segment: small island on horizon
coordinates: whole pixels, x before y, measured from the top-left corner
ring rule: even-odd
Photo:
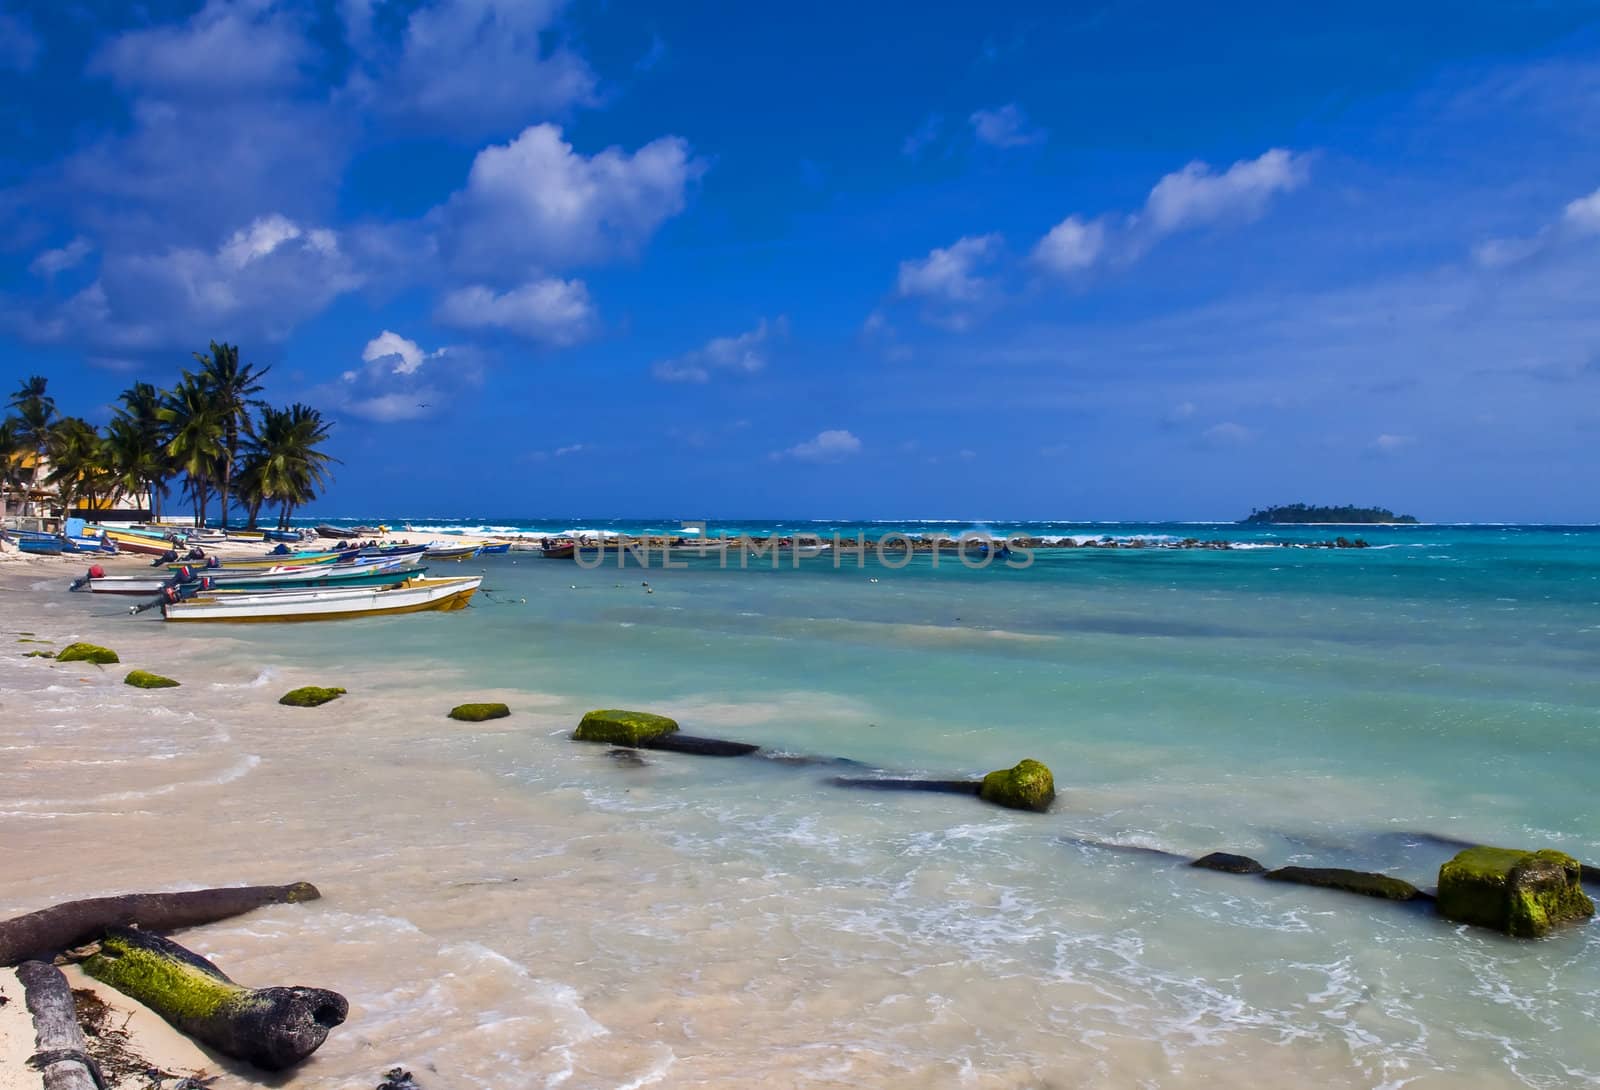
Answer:
[[[1240,524],[1381,524],[1385,523],[1414,524],[1419,521],[1412,515],[1398,515],[1388,509],[1379,507],[1335,506],[1321,506],[1296,503],[1253,510],[1247,518],[1240,520]]]

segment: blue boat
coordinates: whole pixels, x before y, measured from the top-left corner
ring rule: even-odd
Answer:
[[[65,550],[64,537],[32,531],[11,531],[13,538],[23,552],[41,555],[61,555]]]
[[[488,555],[497,555],[509,553],[511,545],[508,541],[500,543],[486,544],[480,547],[479,552],[479,556]]]

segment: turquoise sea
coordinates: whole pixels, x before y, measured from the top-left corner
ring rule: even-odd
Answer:
[[[571,819],[640,830],[646,856],[676,878],[670,911],[748,930],[807,992],[881,982],[869,1010],[841,994],[826,1015],[791,997],[798,1025],[880,1059],[886,1071],[944,1071],[952,1085],[1217,1085],[1231,1063],[1274,1063],[1261,1085],[1572,1087],[1600,1083],[1600,924],[1525,943],[1449,924],[1422,908],[1190,869],[1159,853],[1242,852],[1267,863],[1380,869],[1428,888],[1452,850],[1432,837],[1561,850],[1600,863],[1600,528],[1513,526],[1246,527],[1227,524],[713,523],[711,533],[927,532],[1219,539],[1256,547],[1228,550],[1042,550],[1025,569],[916,556],[902,569],[819,557],[780,567],[687,557],[683,567],[580,566],[521,552],[461,564],[487,577],[468,612],[334,625],[230,629],[259,661],[288,668],[377,660],[417,676],[447,666],[451,693],[529,692],[563,725],[587,707],[633,707],[677,714],[686,731],[938,777],[976,775],[1032,756],[1053,768],[1060,797],[1048,815],[1011,814],[962,797],[855,792],[828,782],[837,769],[770,761],[653,756],[642,770],[590,757],[555,729],[463,737],[445,744],[451,759],[488,771],[528,798],[561,797]],[[459,530],[673,532],[676,522],[467,520],[413,524],[417,540]],[[532,940],[516,953],[571,984],[587,971]],[[748,1033],[777,1018],[751,970]],[[925,1006],[927,1023],[888,1018],[878,1006],[898,994]],[[1276,548],[1342,534],[1371,543],[1360,551]],[[784,890],[747,920],[741,881]],[[685,981],[693,980],[699,931],[676,935]],[[982,1082],[1004,1056],[1015,1081]]]

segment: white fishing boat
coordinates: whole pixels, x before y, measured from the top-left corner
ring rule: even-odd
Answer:
[[[446,579],[418,577],[392,588],[374,587],[333,588],[296,593],[291,591],[208,595],[163,604],[163,615],[167,621],[254,622],[289,622],[343,619],[429,611],[448,612],[464,608],[482,583],[482,577]]]
[[[187,577],[183,570],[132,575],[106,575],[97,564],[71,585],[71,590],[86,590],[93,593],[149,596],[158,594],[167,588],[207,579],[217,588],[232,586],[253,587],[296,585],[307,587],[381,581],[375,577],[393,573],[402,578],[416,569],[422,557],[418,554],[342,565],[318,565],[287,564],[261,569],[244,569],[189,567]]]

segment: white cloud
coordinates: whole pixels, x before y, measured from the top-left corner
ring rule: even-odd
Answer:
[[[1072,275],[1111,260],[1131,264],[1163,238],[1183,231],[1214,224],[1250,222],[1263,215],[1274,198],[1302,187],[1310,177],[1309,157],[1275,147],[1254,159],[1237,161],[1220,174],[1198,160],[1162,177],[1150,191],[1141,211],[1121,217],[1105,216],[1090,220],[1074,214],[1057,223],[1033,248],[1035,263],[1055,274]]]
[[[1600,188],[1591,193],[1573,200],[1565,206],[1559,219],[1545,226],[1532,236],[1486,240],[1473,247],[1473,258],[1480,267],[1496,269],[1514,265],[1560,245],[1600,233]]]
[[[441,323],[468,330],[500,330],[555,346],[569,346],[587,338],[595,324],[596,313],[583,280],[548,278],[529,282],[501,293],[483,285],[472,285],[450,292],[440,303],[434,316]]]
[[[303,227],[280,216],[266,216],[234,232],[216,250],[174,245],[158,251],[105,254],[96,281],[54,309],[27,317],[19,331],[29,339],[50,342],[68,341],[116,351],[154,350],[190,345],[207,330],[227,326],[231,340],[245,343],[282,341],[298,322],[322,310],[331,300],[362,285],[363,279],[331,230]]]
[[[424,351],[418,343],[391,331],[385,330],[366,344],[361,357],[365,363],[391,367],[392,374],[407,375],[416,373],[426,361],[444,355],[443,349],[430,353]]]
[[[978,302],[985,290],[986,282],[976,274],[977,268],[992,258],[1000,243],[999,234],[963,237],[949,247],[933,249],[926,258],[908,260],[900,262],[897,289],[901,297],[920,297],[955,303]]]
[[[392,40],[379,34],[371,0],[344,0],[341,6],[346,38],[359,62],[346,90],[365,108],[404,117],[456,135],[494,132],[597,102],[595,75],[579,55],[557,41],[558,21],[565,4],[559,0],[435,0],[415,8]]]
[[[76,236],[62,247],[41,252],[29,265],[30,272],[37,276],[52,278],[59,273],[77,266],[94,250],[92,244],[82,236]]]
[[[652,368],[653,377],[665,382],[706,383],[716,371],[753,374],[763,370],[767,364],[771,341],[786,336],[788,328],[787,318],[781,316],[770,324],[763,318],[754,329],[735,336],[714,338],[701,348],[655,363]]]
[[[848,430],[823,430],[815,437],[772,455],[774,459],[786,457],[804,461],[819,462],[834,462],[859,453],[863,446],[861,441]]]
[[[1074,215],[1068,217],[1049,231],[1034,248],[1032,256],[1036,262],[1051,271],[1060,274],[1070,274],[1087,269],[1098,261],[1106,245],[1106,228],[1101,220],[1086,221]]]
[[[116,36],[89,60],[89,74],[107,76],[124,88],[165,96],[232,97],[295,83],[312,59],[312,49],[297,16],[288,7],[242,0],[208,0],[201,10],[181,24],[169,24],[128,31]]]
[[[41,42],[26,20],[0,10],[0,70],[26,72],[32,69],[42,51]]]
[[[997,108],[977,110],[968,118],[978,141],[1000,148],[1009,148],[1044,142],[1047,137],[1046,131],[1031,125],[1023,111],[1014,102]]]
[[[1253,440],[1255,435],[1251,430],[1235,422],[1227,421],[1208,427],[1201,436],[1206,443],[1216,446],[1241,446]]]
[[[550,268],[632,254],[670,217],[684,209],[687,187],[704,172],[705,163],[692,157],[688,144],[676,136],[661,137],[630,154],[614,146],[589,157],[575,152],[556,125],[531,125],[508,144],[488,146],[476,155],[466,186],[437,212],[445,252],[456,264],[485,276],[503,275],[507,266]]]
[[[1253,220],[1263,214],[1274,195],[1294,191],[1310,179],[1308,158],[1277,147],[1252,160],[1240,160],[1219,175],[1203,162],[1195,161],[1161,179],[1151,191],[1137,223],[1158,236],[1225,220]]]

